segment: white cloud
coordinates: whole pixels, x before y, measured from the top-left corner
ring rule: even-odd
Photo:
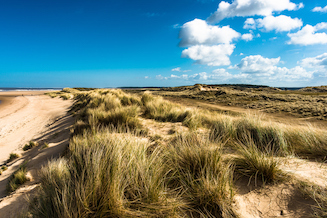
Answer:
[[[181,71],[181,67],[178,67],[173,69],[170,71],[175,71],[180,72]]]
[[[245,22],[244,21],[244,25],[243,28],[246,29],[256,29],[256,23],[254,19],[252,18],[247,18]]]
[[[243,34],[241,38],[246,41],[250,41],[253,40],[254,35],[253,37],[252,33],[246,33],[248,34]]]
[[[288,0],[234,0],[231,4],[224,1],[220,2],[217,11],[212,14],[207,18],[208,22],[213,23],[217,23],[225,18],[234,17],[238,16],[239,17],[253,16],[255,15],[268,16],[273,14],[273,12],[280,12],[286,10],[293,11],[291,10],[296,10],[304,6],[302,3],[298,4],[293,3]]]
[[[242,59],[241,62],[235,67],[245,73],[263,75],[270,75],[274,73],[274,66],[278,64],[280,61],[280,57],[271,59],[262,57],[261,55],[251,55]]]
[[[294,19],[288,16],[282,15],[276,17],[272,16],[267,16],[261,19],[257,19],[255,20],[252,18],[247,18],[244,24],[243,28],[246,29],[255,29],[260,28],[265,31],[270,31],[274,30],[277,32],[289,31],[295,29],[302,27],[303,23],[301,19],[295,18]]]
[[[173,80],[171,79],[176,80],[207,80],[208,78],[207,73],[205,72],[200,72],[202,73],[198,73],[191,75],[184,74],[179,76],[177,75],[171,74],[170,76],[164,77],[160,75],[158,75],[155,77],[159,80]]]
[[[210,25],[205,21],[200,19],[195,19],[192,21],[188,22],[183,25],[180,31],[179,36],[181,40],[179,45],[182,47],[186,47],[196,45],[214,45],[223,43],[228,44],[232,42],[236,38],[240,37],[240,33],[237,32],[228,26],[224,26],[222,27]]]
[[[283,81],[305,80],[311,79],[313,75],[313,72],[311,71],[307,71],[303,68],[299,66],[296,66],[296,67],[289,69],[285,67],[281,68],[282,67],[276,67],[276,69],[275,73],[271,78],[272,80]]]
[[[163,77],[160,75],[157,76],[157,79],[162,80],[176,80],[195,81],[208,81],[221,82],[229,80],[235,78],[241,78],[245,76],[235,75],[233,75],[228,72],[224,69],[220,68],[222,69],[216,69],[211,72],[213,73],[209,73],[209,74],[205,72],[197,73],[189,75],[185,74],[179,76],[177,75],[171,74],[170,76],[164,77]]]
[[[297,66],[293,68],[279,67],[275,65],[281,62],[279,58],[265,58],[259,55],[254,55],[243,58],[240,64],[232,68],[241,70],[238,74],[232,74],[228,72],[224,69],[216,69],[209,73],[203,72],[189,75],[187,74],[180,75],[180,76],[172,74],[166,77],[162,77],[160,74],[155,77],[160,80],[174,80],[195,81],[210,82],[217,83],[221,82],[238,83],[258,83],[265,84],[275,82],[288,82],[309,81],[313,78],[315,71],[308,71],[301,66]],[[317,74],[320,76],[326,76],[327,73],[323,74]],[[325,55],[327,56],[327,52]]]
[[[260,55],[253,55],[245,57],[241,60],[240,64],[233,67],[235,69],[239,69],[242,73],[247,74],[251,77],[252,81],[264,81],[262,82],[269,81],[287,81],[302,80],[306,80],[312,78],[313,72],[307,71],[303,68],[299,66],[290,69],[285,67],[280,67],[276,66],[281,62],[280,57],[276,58],[265,58]]]
[[[295,18],[294,19],[288,16],[282,15],[276,17],[272,16],[269,16],[265,17],[262,19],[258,19],[256,20],[257,26],[258,28],[262,28],[266,31],[270,31],[274,30],[277,32],[289,31],[295,29],[302,27],[303,23],[301,19]]]
[[[326,13],[327,11],[327,4],[324,8],[320,7],[316,7],[313,9],[311,10],[314,12],[321,12]]]
[[[302,29],[295,33],[287,33],[288,37],[290,37],[290,42],[289,40],[288,44],[310,45],[317,44],[327,44],[327,34],[324,32],[320,32],[318,33],[317,31],[325,29],[327,29],[327,24],[325,21],[314,26],[308,25],[304,26]]]
[[[174,68],[170,71],[177,72],[188,72],[192,70],[181,70],[181,67],[176,67],[178,68]]]
[[[186,57],[196,61],[197,64],[205,64],[209,66],[216,66],[229,65],[230,61],[229,57],[233,52],[235,45],[231,44],[221,44],[219,45],[210,46],[202,45],[196,45],[188,48],[182,51],[182,57]]]
[[[327,69],[327,53],[323,53],[322,55],[319,55],[315,57],[306,58],[300,61],[301,66],[308,68],[323,69],[323,68]]]

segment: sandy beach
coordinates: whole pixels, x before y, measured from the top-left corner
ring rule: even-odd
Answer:
[[[8,170],[4,171],[0,177],[0,214],[6,214],[6,217],[16,217],[15,211],[19,210],[21,206],[26,205],[26,196],[32,194],[38,179],[37,172],[45,163],[52,158],[57,157],[65,148],[68,144],[69,138],[69,131],[70,127],[73,122],[73,118],[67,113],[73,101],[68,100],[65,101],[59,98],[52,98],[43,94],[48,91],[15,91],[11,92],[0,92],[0,165],[7,164]],[[7,196],[6,187],[10,176],[24,161],[28,161],[27,167],[30,180],[21,190],[13,195]],[[39,147],[28,151],[23,152],[22,147],[32,140],[38,142]],[[20,158],[12,162],[5,164],[9,157],[10,153],[16,153],[20,155]],[[41,149],[45,142],[49,145],[47,149]]]
[[[66,112],[71,102],[66,102],[60,99],[53,99],[43,94],[47,91],[19,91],[17,92],[0,92],[0,98],[1,102],[0,107],[0,164],[3,164],[8,158],[10,153],[20,149],[26,143],[34,138],[43,131],[46,125],[54,121],[58,117],[63,116]]]

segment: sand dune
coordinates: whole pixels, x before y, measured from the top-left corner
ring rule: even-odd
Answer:
[[[48,96],[42,95],[44,93],[32,92],[33,93],[24,92],[24,96],[13,97],[10,102],[0,108],[0,164],[2,164],[8,159],[10,152],[17,152],[19,153],[23,145],[43,133],[46,128],[47,124],[53,123],[57,118],[65,115],[71,103],[70,101],[64,101],[60,99],[52,99]],[[6,93],[7,95],[12,93]]]
[[[8,170],[4,171],[0,177],[0,218],[4,214],[8,217],[13,217],[17,216],[17,209],[26,204],[26,195],[32,194],[37,182],[37,171],[50,159],[59,155],[66,147],[69,141],[69,131],[70,127],[73,122],[73,118],[67,113],[73,101],[67,101],[57,98],[53,99],[45,95],[43,91],[34,91],[32,92],[10,92],[0,93],[0,98],[1,102],[0,109],[0,165],[5,164],[11,152],[20,154],[21,158],[7,164]],[[18,191],[12,195],[6,197],[6,186],[10,176],[24,161],[28,161],[27,168],[30,181]],[[31,140],[39,142],[39,147],[25,152],[21,148]],[[45,149],[42,149],[44,142],[48,143],[49,147]]]

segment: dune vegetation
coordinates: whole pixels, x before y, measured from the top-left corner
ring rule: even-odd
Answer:
[[[64,157],[49,162],[41,171],[41,184],[38,194],[29,211],[30,216],[37,217],[184,217],[241,217],[234,195],[238,193],[235,181],[242,180],[246,181],[245,185],[250,185],[256,188],[277,184],[295,182],[291,175],[281,169],[282,159],[286,157],[302,157],[320,160],[325,160],[327,153],[327,135],[325,131],[312,127],[288,126],[279,123],[262,121],[259,117],[245,115],[233,116],[217,112],[185,106],[170,102],[148,92],[137,94],[129,94],[121,90],[107,89],[84,90],[76,89],[65,89],[60,92],[49,94],[53,97],[74,98],[74,104],[71,110],[76,119],[68,149]],[[314,196],[318,188],[308,185],[298,185],[297,190],[316,200],[316,204],[312,205],[312,212],[319,216],[326,213],[326,191],[319,188],[319,199]],[[149,120],[172,125],[180,122],[188,131],[171,130],[161,135],[153,132],[153,128],[144,124]]]
[[[295,90],[284,90],[277,88],[263,86],[247,85],[204,85],[198,84],[194,86],[177,87],[165,88],[154,90],[154,93],[164,96],[178,97],[185,98],[203,100],[224,105],[241,107],[247,109],[259,109],[267,113],[283,113],[292,115],[296,117],[314,118],[321,120],[327,120],[327,110],[326,106],[327,100],[327,90],[326,86],[314,87],[308,87],[294,91]]]

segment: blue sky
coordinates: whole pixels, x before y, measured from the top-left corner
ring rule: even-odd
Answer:
[[[32,0],[34,1],[13,0],[2,2],[0,9],[0,87],[78,87],[161,86],[174,86],[201,83],[213,84],[234,83],[260,84],[274,86],[298,86],[327,85],[327,2],[316,0],[235,0],[231,1],[191,0],[170,0],[160,1],[138,0],[106,1],[102,0],[92,1]]]

